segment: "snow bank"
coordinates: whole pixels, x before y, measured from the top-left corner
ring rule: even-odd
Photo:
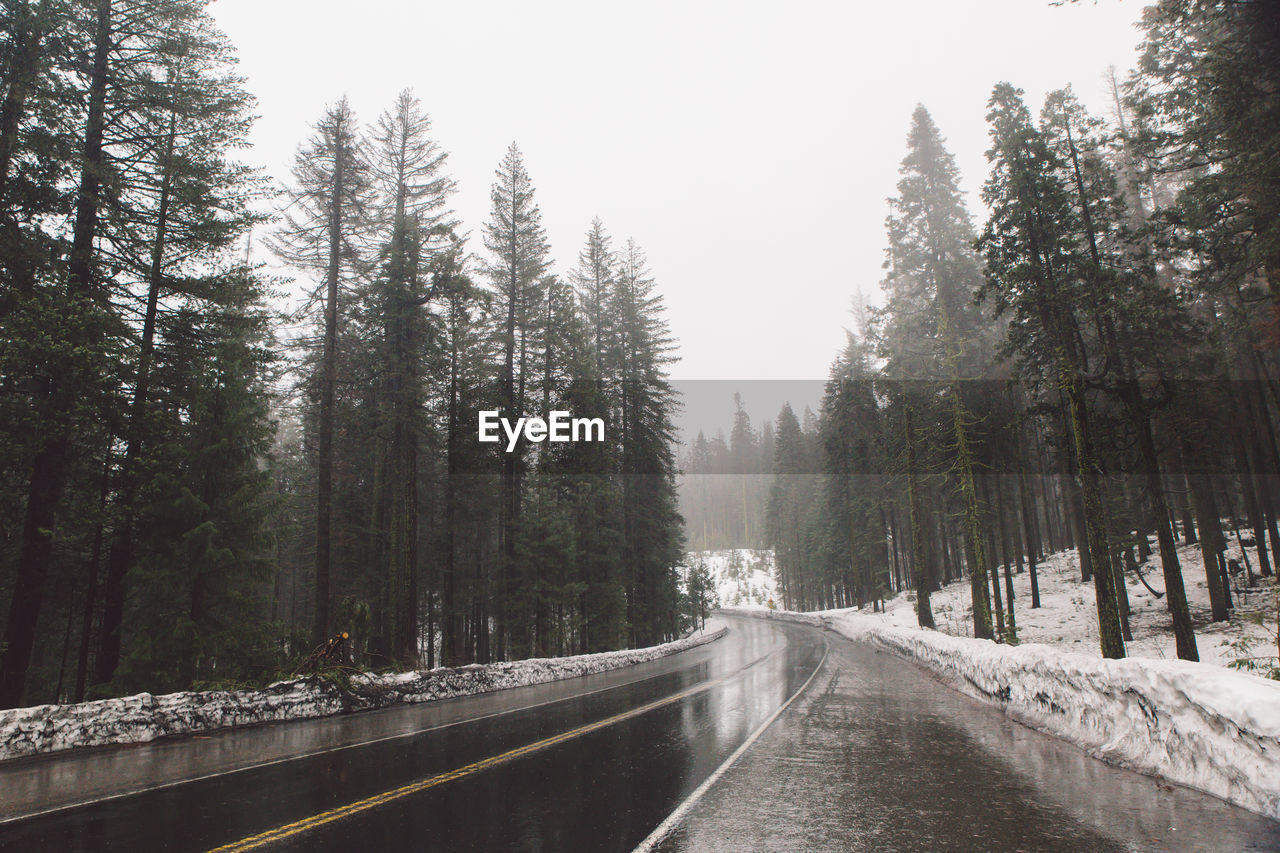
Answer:
[[[328,680],[309,678],[280,682],[263,689],[228,692],[183,692],[158,696],[146,694],[67,705],[45,705],[0,711],[0,760],[82,746],[145,742],[164,736],[189,734],[234,726],[326,716],[543,683],[611,670],[660,658],[719,639],[728,629],[714,626],[688,638],[653,647],[558,658],[535,659],[376,676],[355,676],[346,692]]]
[[[1275,664],[1275,616],[1280,599],[1280,588],[1274,578],[1259,578],[1256,587],[1246,587],[1238,574],[1232,580],[1235,609],[1229,622],[1210,622],[1210,601],[1199,545],[1181,546],[1178,553],[1196,634],[1200,662],[1225,666],[1256,655],[1259,665]],[[1018,636],[1023,643],[1042,643],[1100,658],[1093,581],[1082,581],[1077,551],[1071,549],[1049,555],[1037,568],[1041,607],[1031,609],[1030,572],[1013,573]],[[1154,596],[1130,571],[1126,575],[1133,640],[1125,643],[1128,658],[1177,659],[1176,644],[1166,600]],[[972,636],[971,588],[967,578],[954,582],[931,594],[931,605],[939,632],[963,637]],[[885,612],[873,618],[900,627],[917,627],[914,595],[901,593],[887,601]],[[1156,555],[1142,568],[1146,578],[1159,589],[1164,584]],[[1228,535],[1227,558],[1243,561],[1246,557],[1232,533]],[[1256,548],[1246,547],[1247,558],[1257,571]],[[823,611],[824,615],[835,615],[836,611]]]
[[[1038,644],[1011,646],[889,624],[855,612],[831,617],[799,613],[749,611],[746,615],[765,616],[831,628],[849,639],[870,643],[924,665],[965,693],[998,705],[1020,722],[1074,743],[1103,760],[1194,788],[1275,819],[1280,819],[1280,682],[1200,663],[1140,659],[1106,660]]]

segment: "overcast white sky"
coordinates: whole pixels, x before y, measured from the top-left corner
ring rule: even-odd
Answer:
[[[455,207],[470,231],[477,252],[495,166],[513,139],[523,149],[560,273],[573,266],[589,221],[598,214],[619,244],[630,235],[645,249],[668,305],[670,324],[682,347],[675,376],[688,379],[821,379],[841,344],[854,293],[876,302],[883,258],[885,199],[893,193],[911,113],[917,101],[926,104],[957,157],[975,217],[986,168],[985,103],[994,82],[1006,79],[1026,89],[1034,112],[1045,92],[1070,82],[1095,111],[1110,111],[1101,77],[1107,66],[1132,67],[1142,2],[1106,0],[1053,8],[1047,0],[900,0],[880,3],[730,0],[548,2],[481,0],[216,0],[212,12],[237,48],[260,114],[249,159],[283,181],[296,150],[327,103],[347,94],[362,120],[371,122],[404,87],[413,87],[429,114],[459,186]]]

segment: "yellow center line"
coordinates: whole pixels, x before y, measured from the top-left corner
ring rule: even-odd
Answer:
[[[213,849],[208,853],[238,853],[259,848],[434,787],[548,748],[709,690],[731,678],[736,677],[779,651],[779,646],[746,668],[627,711],[508,751],[441,774],[436,775],[269,830]]]

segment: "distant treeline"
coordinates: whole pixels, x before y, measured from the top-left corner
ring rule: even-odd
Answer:
[[[774,448],[772,423],[765,422],[759,431],[754,429],[740,397],[736,392],[733,399],[735,408],[729,439],[719,431],[709,440],[701,429],[680,458],[679,500],[689,546],[694,551],[768,547],[763,523],[765,504],[772,477]]]

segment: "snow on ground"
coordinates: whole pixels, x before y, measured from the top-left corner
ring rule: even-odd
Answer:
[[[67,705],[46,705],[0,711],[0,760],[82,746],[143,742],[166,736],[189,734],[227,727],[288,720],[305,719],[543,683],[615,669],[660,658],[718,639],[727,631],[722,622],[713,619],[687,638],[652,647],[558,658],[535,659],[383,675],[354,675],[346,691],[327,679],[309,678],[280,682],[260,690],[225,692],[183,692],[158,696],[146,694]]]
[[[774,570],[774,555],[772,550],[728,549],[709,551],[689,552],[686,556],[686,566],[693,566],[700,560],[704,561],[711,575],[716,597],[716,606],[754,608],[765,608],[770,600],[779,601]]]
[[[1256,588],[1247,589],[1243,574],[1232,576],[1234,610],[1228,623],[1211,623],[1205,571],[1198,544],[1177,549],[1195,629],[1200,661],[1225,667],[1236,661],[1250,661],[1260,668],[1277,665],[1277,606],[1280,596],[1275,577],[1259,578]],[[1013,575],[1018,636],[1021,643],[1042,643],[1100,657],[1093,582],[1081,582],[1077,554],[1074,549],[1050,555],[1038,568],[1041,608],[1031,609],[1030,572]],[[1134,641],[1126,645],[1129,657],[1172,660],[1177,658],[1171,620],[1164,598],[1155,598],[1137,578],[1130,576],[1127,581]],[[969,583],[964,579],[930,595],[931,605],[939,631],[958,636],[972,636],[972,610]],[[885,614],[864,613],[891,626],[916,627],[914,592],[906,592],[887,602]],[[1148,583],[1159,592],[1165,590],[1158,552],[1140,567]],[[1241,560],[1240,545],[1230,535],[1226,558]],[[1256,548],[1246,548],[1256,577],[1258,566]],[[1005,590],[1002,572],[1001,593]]]

